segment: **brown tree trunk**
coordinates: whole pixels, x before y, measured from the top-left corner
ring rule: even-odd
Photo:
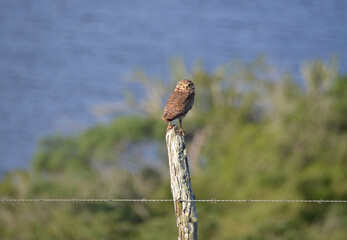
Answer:
[[[190,179],[190,175],[188,163],[187,152],[184,138],[181,134],[176,126],[175,126],[166,133],[166,142],[168,150],[171,184],[171,188],[177,220],[177,225],[179,233],[178,238],[180,240],[197,240],[197,218],[195,202],[190,200],[195,200],[195,197],[193,193]]]

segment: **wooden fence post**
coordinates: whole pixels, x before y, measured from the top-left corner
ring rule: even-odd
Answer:
[[[177,220],[177,225],[179,233],[178,240],[197,240],[197,219],[195,201],[191,202],[190,200],[195,200],[195,197],[193,193],[190,179],[190,175],[188,163],[187,152],[184,138],[181,134],[176,126],[175,126],[166,132],[166,142],[168,150],[171,184],[171,188]]]

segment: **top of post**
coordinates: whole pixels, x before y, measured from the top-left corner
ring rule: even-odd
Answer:
[[[171,127],[166,133],[166,139],[167,143],[170,139],[178,138],[176,139],[182,142],[184,142],[184,137],[182,133],[180,132],[178,127],[174,125],[174,126]]]

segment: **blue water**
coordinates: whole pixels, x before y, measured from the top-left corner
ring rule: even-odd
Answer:
[[[214,1],[181,0],[169,1],[156,0],[152,1],[129,0],[125,1],[39,0],[0,0],[0,173],[18,167],[28,167],[38,140],[42,136],[56,132],[75,132],[93,124],[99,120],[90,112],[94,105],[112,103],[122,100],[122,92],[128,87],[123,78],[139,66],[152,76],[160,76],[167,77],[167,62],[170,57],[181,56],[189,66],[198,58],[203,58],[207,69],[212,69],[237,57],[248,60],[265,53],[269,61],[281,70],[289,70],[299,75],[299,63],[318,57],[326,59],[334,53],[341,58],[341,71],[347,73],[347,13],[347,2],[338,0],[249,1],[218,0]]]

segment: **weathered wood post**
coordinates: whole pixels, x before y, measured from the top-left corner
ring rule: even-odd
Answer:
[[[166,142],[168,150],[171,184],[171,188],[177,220],[177,226],[179,231],[178,240],[197,240],[197,218],[195,202],[190,200],[195,200],[195,197],[193,193],[190,179],[190,175],[188,163],[187,152],[184,138],[181,134],[176,126],[175,126],[166,132]]]

